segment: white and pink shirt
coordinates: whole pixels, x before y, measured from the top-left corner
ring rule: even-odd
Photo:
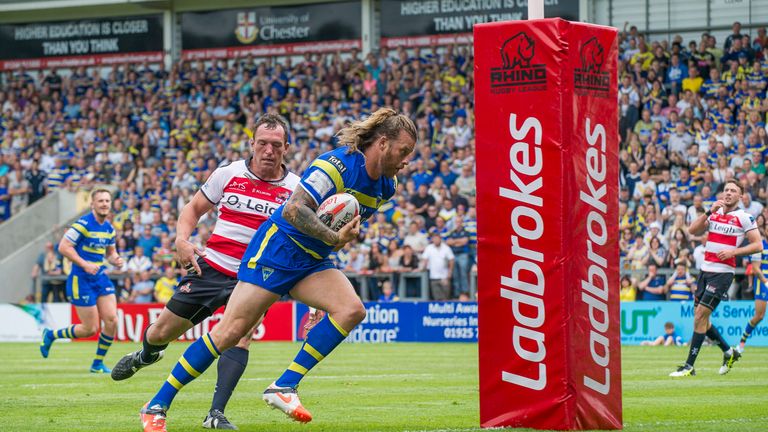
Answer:
[[[271,181],[262,180],[250,171],[248,167],[249,160],[240,160],[216,169],[200,189],[204,196],[218,207],[219,216],[213,231],[206,245],[206,262],[217,270],[231,277],[236,277],[240,262],[251,239],[261,224],[288,199],[300,180],[298,176],[285,170],[286,174],[282,179]]]
[[[739,209],[726,214],[712,213],[708,219],[708,235],[707,242],[705,247],[704,262],[702,266],[703,271],[718,273],[735,273],[736,259],[732,258],[725,260],[721,260],[717,257],[717,253],[724,250],[732,250],[738,248],[743,242],[746,232],[757,228],[754,218],[743,210]]]

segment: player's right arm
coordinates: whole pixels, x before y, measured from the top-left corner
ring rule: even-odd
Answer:
[[[70,228],[61,239],[58,249],[60,254],[70,260],[74,264],[82,268],[87,273],[93,275],[97,274],[100,268],[100,266],[94,263],[89,262],[80,257],[75,248],[81,234],[73,228]]]
[[[201,217],[213,208],[215,204],[208,199],[200,190],[193,197],[191,201],[185,205],[178,219],[176,228],[177,234],[175,242],[179,264],[183,267],[192,265],[199,275],[201,270],[194,255],[205,257],[204,251],[193,244],[188,240],[195,229]]]
[[[337,232],[332,230],[320,220],[316,213],[318,205],[314,197],[302,188],[297,188],[293,193],[284,207],[282,215],[284,219],[304,234],[318,239],[329,245],[333,245],[337,247],[342,246],[359,235],[360,216],[356,216],[353,220],[348,223]]]
[[[708,220],[709,216],[706,212],[705,214],[699,215],[691,224],[688,229],[689,234],[694,236],[698,236],[703,235],[706,231],[708,227]],[[719,209],[724,207],[724,202],[718,199],[712,206],[712,207],[708,213],[710,214],[715,212]]]

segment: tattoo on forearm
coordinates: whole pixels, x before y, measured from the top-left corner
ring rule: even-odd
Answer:
[[[283,211],[284,218],[296,228],[305,234],[316,238],[328,244],[336,244],[338,240],[338,234],[320,221],[314,210],[317,206],[311,196],[301,188],[297,188],[292,195]]]

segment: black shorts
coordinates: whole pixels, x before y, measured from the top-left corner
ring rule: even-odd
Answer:
[[[695,305],[701,304],[713,311],[714,311],[722,300],[727,300],[728,295],[727,293],[730,287],[734,277],[734,273],[716,273],[701,271],[697,281],[697,288],[695,294]]]
[[[198,258],[197,262],[201,270],[201,275],[191,273],[183,277],[178,284],[176,291],[166,306],[171,312],[196,324],[200,323],[228,301],[239,279],[224,274],[213,268],[203,258]]]

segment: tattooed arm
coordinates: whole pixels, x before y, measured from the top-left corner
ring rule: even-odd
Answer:
[[[283,218],[300,231],[305,234],[318,239],[330,245],[338,245],[342,239],[341,236],[342,232],[334,232],[320,220],[316,214],[316,210],[318,206],[310,194],[305,191],[302,187],[297,187],[286,204],[283,210]],[[351,239],[346,239],[345,243]]]

